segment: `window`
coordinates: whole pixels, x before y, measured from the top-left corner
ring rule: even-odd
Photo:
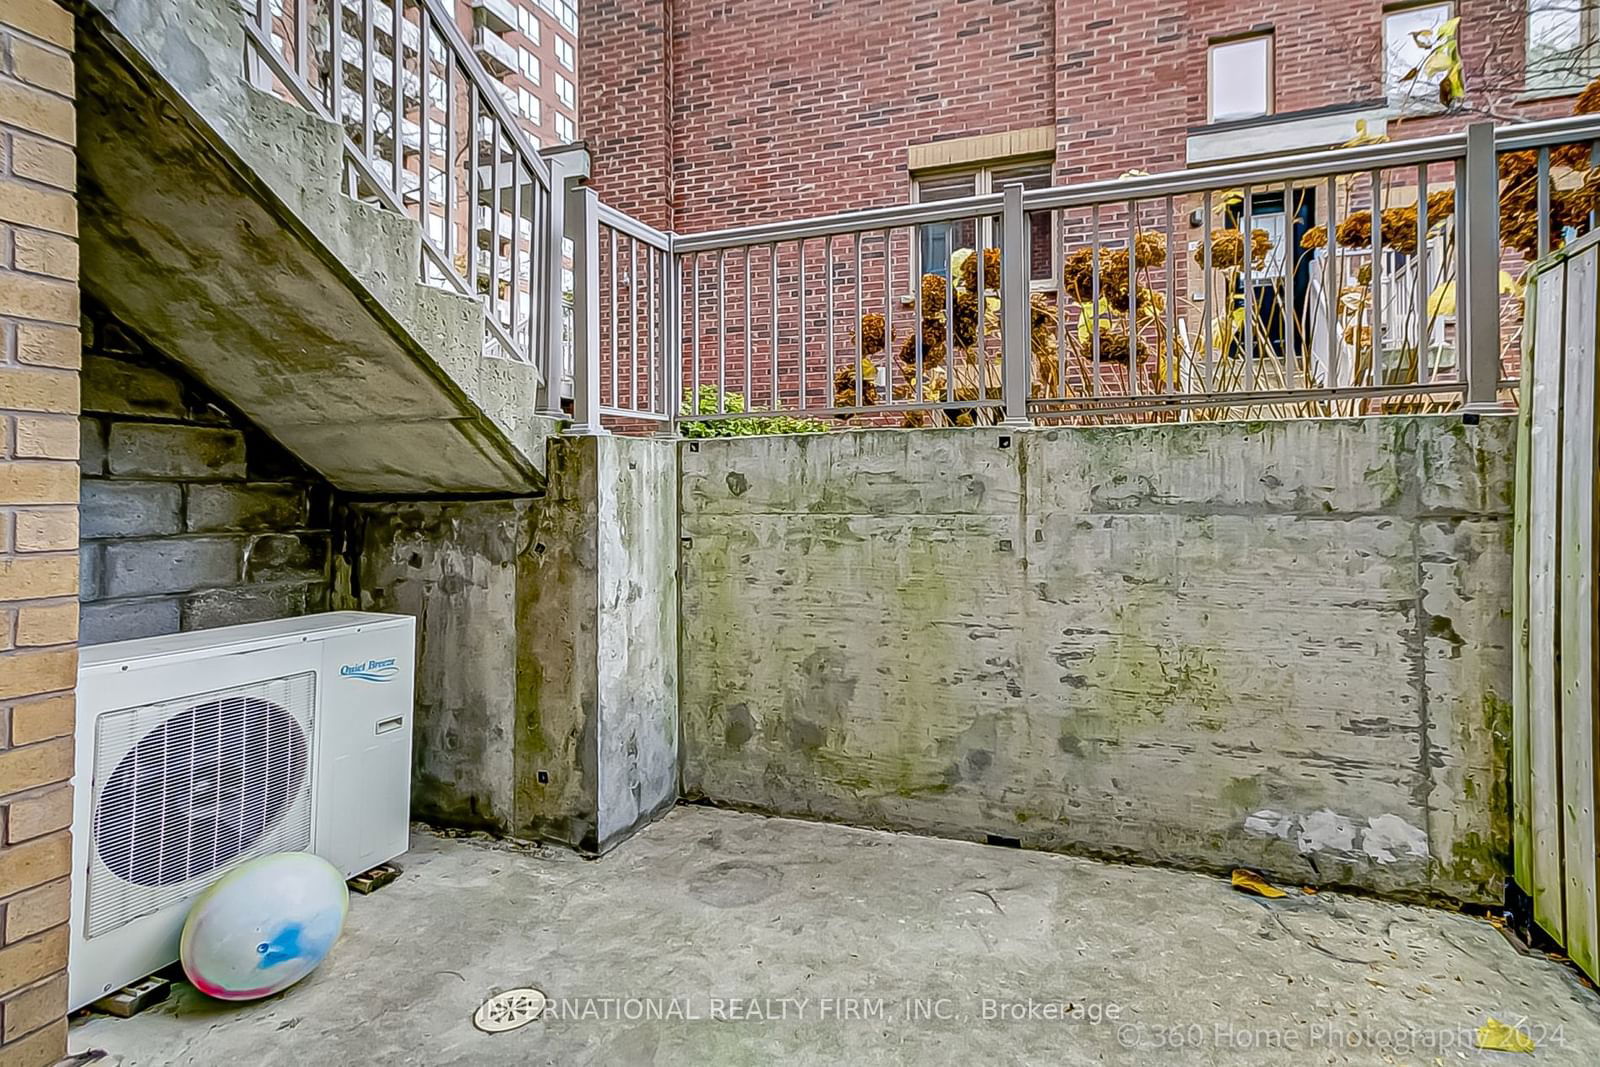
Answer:
[[[540,84],[540,63],[538,55],[526,50],[519,50],[519,66],[524,76],[529,81],[535,85]]]
[[[556,74],[556,83],[557,97],[564,106],[570,109],[576,109],[575,87],[573,83],[561,75]]]
[[[1527,88],[1534,90],[1579,89],[1600,71],[1600,5],[1583,0],[1528,0],[1526,80]]]
[[[518,87],[516,91],[517,95],[517,109],[526,120],[537,127],[541,121],[541,102],[535,94],[526,88]]]
[[[996,192],[1011,184],[1020,184],[1029,189],[1048,188],[1052,181],[1053,163],[1047,159],[1019,162],[1001,162],[980,168],[918,177],[915,182],[915,197],[918,202],[933,202]],[[920,228],[920,250],[921,272],[947,276],[950,258],[956,250],[976,247],[976,221],[963,220],[954,223],[925,225]],[[1045,212],[1029,218],[1032,251],[1030,276],[1036,282],[1053,284],[1053,247],[1051,213]],[[983,219],[982,223],[984,247],[999,247],[999,219]]]
[[[574,121],[565,114],[557,113],[555,117],[555,126],[558,143],[566,144],[576,141],[576,129]]]
[[[562,0],[559,6],[558,16],[562,27],[573,33],[577,33],[578,25],[576,11],[574,6]]]
[[[557,60],[564,68],[570,71],[575,70],[575,49],[572,43],[558,36],[554,43]]]
[[[534,9],[526,7],[518,7],[518,23],[520,31],[529,42],[537,46],[541,42],[540,25],[537,13]]]
[[[1385,10],[1383,23],[1384,45],[1384,84],[1387,98],[1399,109],[1428,111],[1439,109],[1438,88],[1443,77],[1444,71],[1427,72],[1419,69],[1434,47],[1434,36],[1441,26],[1454,16],[1453,3],[1428,3]],[[1409,80],[1403,80],[1413,69],[1419,72]]]
[[[1273,112],[1273,38],[1270,33],[1211,44],[1208,55],[1208,120],[1215,122],[1265,116]]]

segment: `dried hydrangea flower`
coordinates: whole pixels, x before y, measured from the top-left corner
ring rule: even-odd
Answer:
[[[1417,209],[1413,206],[1386,208],[1381,214],[1381,238],[1384,246],[1406,255],[1414,255],[1418,247],[1417,222]]]
[[[1455,204],[1455,191],[1451,187],[1432,192],[1427,198],[1428,214],[1430,226],[1449,218],[1453,215]]]
[[[1000,249],[996,248],[986,248],[983,252],[983,286],[986,291],[996,290],[1000,287],[1001,265]],[[960,287],[969,292],[976,292],[978,285],[978,258],[974,255],[967,255],[958,269]]]
[[[1169,248],[1164,234],[1146,232],[1141,232],[1134,235],[1135,265],[1140,268],[1150,268],[1165,265]]]
[[[876,355],[884,350],[886,338],[886,328],[884,315],[870,312],[862,317],[860,338],[863,352],[866,356]]]
[[[1338,246],[1345,248],[1369,248],[1372,240],[1372,216],[1370,211],[1360,211],[1348,215],[1339,225],[1335,233]]]

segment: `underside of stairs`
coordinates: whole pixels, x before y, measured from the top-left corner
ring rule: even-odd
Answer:
[[[112,311],[174,357],[340,490],[381,494],[525,493],[542,487],[545,440],[558,424],[537,415],[538,377],[533,365],[484,356],[485,314],[479,302],[420,282],[420,231],[413,220],[351,198],[342,190],[342,131],[335,125],[249,85],[244,76],[244,37],[235,0],[86,0],[79,20],[80,194],[84,286]]]

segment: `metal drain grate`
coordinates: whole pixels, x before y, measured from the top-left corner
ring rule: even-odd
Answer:
[[[498,1033],[517,1029],[539,1018],[543,1013],[547,1004],[547,998],[542,991],[530,986],[508,990],[490,997],[474,1012],[473,1023],[479,1030],[489,1033]]]

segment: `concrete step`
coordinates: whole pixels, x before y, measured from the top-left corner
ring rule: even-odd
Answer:
[[[115,313],[187,367],[337,487],[358,493],[526,492],[542,486],[545,441],[556,422],[536,415],[538,376],[532,366],[482,356],[485,316],[478,301],[420,283],[420,227],[410,219],[355,200],[343,192],[340,127],[252,87],[243,76],[244,35],[235,0],[87,0],[82,8],[78,75],[83,283]]]

